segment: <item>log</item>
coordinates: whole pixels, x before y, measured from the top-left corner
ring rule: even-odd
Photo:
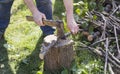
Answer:
[[[73,46],[74,42],[72,40],[68,39],[63,39],[65,40],[59,39],[56,38],[58,37],[54,35],[50,35],[44,38],[44,45],[45,45],[43,50],[45,50],[47,47],[48,49],[47,53],[45,53],[44,58],[44,70],[47,71],[51,72],[52,73],[56,71],[58,71],[63,68],[71,69],[70,68],[71,64],[74,59],[75,52],[73,50]],[[49,46],[52,44],[52,45],[50,48]],[[51,43],[54,42],[56,43]]]

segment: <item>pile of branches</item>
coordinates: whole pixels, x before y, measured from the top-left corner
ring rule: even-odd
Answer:
[[[79,22],[87,21],[88,23],[89,21],[89,26],[87,28],[88,30],[90,25],[91,26],[94,28],[92,35],[91,33],[87,35],[88,42],[89,40],[91,44],[87,45],[87,44],[81,42],[81,47],[90,49],[93,52],[98,55],[102,57],[105,62],[104,70],[104,74],[106,74],[109,69],[110,74],[118,74],[120,73],[119,69],[120,71],[120,17],[118,16],[120,13],[120,5],[119,5],[114,1],[112,0],[111,6],[112,6],[111,10],[108,12],[105,10],[102,12],[95,11],[95,10],[87,12],[87,16],[86,17],[81,20],[83,21],[79,20]],[[81,24],[83,23],[79,23]]]

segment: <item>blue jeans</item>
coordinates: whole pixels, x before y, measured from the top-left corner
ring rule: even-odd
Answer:
[[[4,32],[8,25],[10,20],[10,13],[11,7],[13,3],[13,1],[8,2],[10,3],[2,3],[4,4],[0,3],[0,31],[3,32]],[[52,19],[52,5],[51,0],[36,0],[37,7],[39,10],[40,11],[45,14],[47,19]],[[40,27],[44,35],[54,34],[52,33],[54,33],[54,29],[52,27],[48,26],[43,26],[41,27]]]
[[[11,1],[7,3],[0,3],[0,32],[3,32],[3,34],[8,25],[10,20],[10,13],[11,7],[13,3],[13,1]]]
[[[36,0],[37,7],[39,11],[45,14],[47,19],[51,20],[52,18],[52,4],[51,0]],[[51,27],[49,26],[42,26],[40,27],[43,32],[43,34],[48,35],[49,34],[53,34],[55,30]]]

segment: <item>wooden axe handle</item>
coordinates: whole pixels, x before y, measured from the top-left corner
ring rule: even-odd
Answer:
[[[31,16],[26,16],[27,21],[34,21],[33,17]]]
[[[43,18],[43,24],[54,27],[58,27],[59,25],[59,23],[64,23],[60,20],[56,21],[52,20],[44,20]],[[34,21],[33,17],[31,16],[26,16],[26,19],[29,21]]]

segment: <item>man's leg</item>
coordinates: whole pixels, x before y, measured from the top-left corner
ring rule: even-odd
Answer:
[[[52,19],[52,4],[51,0],[36,0],[37,7],[39,10],[41,12],[45,14],[47,19]],[[49,26],[42,26],[40,27],[43,32],[44,36],[45,35],[53,34],[55,30],[51,27]]]
[[[10,13],[11,7],[13,3],[13,1],[11,1],[7,3],[0,3],[0,39],[3,34],[4,34],[5,30],[7,27],[9,23],[10,19]]]

